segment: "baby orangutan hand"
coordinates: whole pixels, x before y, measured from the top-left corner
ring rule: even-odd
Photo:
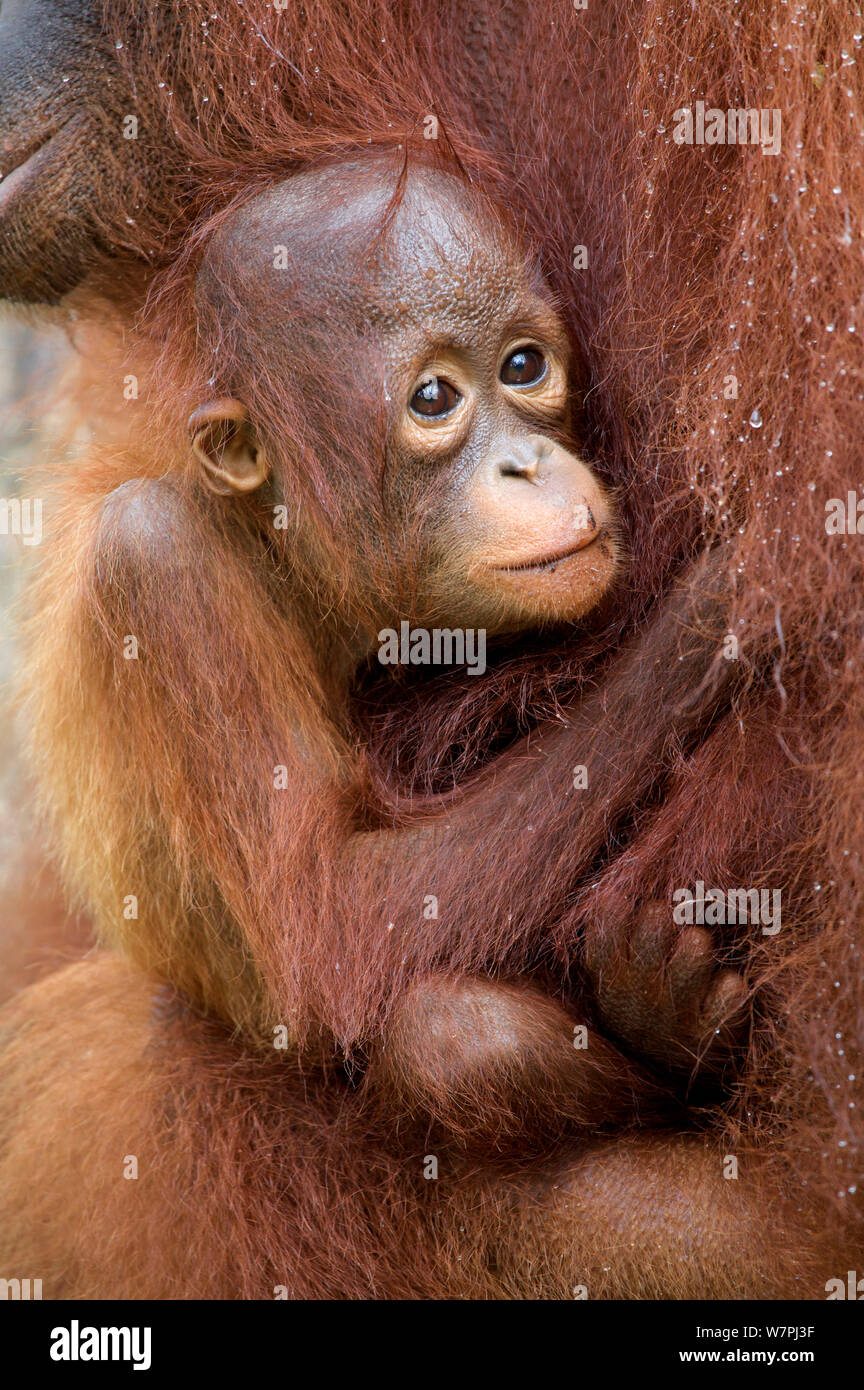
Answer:
[[[736,970],[717,968],[712,934],[701,926],[680,927],[673,922],[671,904],[657,899],[642,907],[629,940],[623,943],[619,933],[596,931],[587,936],[585,967],[594,985],[598,1015],[604,1031],[614,1035],[636,1052],[668,1069],[691,1073],[720,1071],[745,1036],[748,1018],[746,982]]]

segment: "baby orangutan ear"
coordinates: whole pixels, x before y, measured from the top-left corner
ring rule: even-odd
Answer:
[[[244,494],[259,488],[266,480],[270,471],[269,462],[257,439],[245,406],[238,400],[226,397],[218,399],[199,408],[189,417],[188,426],[192,449],[202,468],[203,481],[210,490],[221,495]]]

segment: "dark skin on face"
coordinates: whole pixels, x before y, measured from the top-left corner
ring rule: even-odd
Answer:
[[[245,208],[209,250],[197,285],[201,309],[221,322],[235,313],[268,345],[268,369],[283,362],[310,401],[309,428],[318,400],[335,420],[362,430],[362,417],[380,411],[385,423],[384,537],[379,514],[376,553],[388,552],[405,588],[370,582],[359,606],[372,610],[372,626],[395,627],[406,614],[399,595],[410,592],[414,621],[510,632],[582,620],[605,596],[621,563],[612,500],[567,440],[570,427],[566,333],[537,274],[498,222],[477,212],[459,180],[430,169],[412,169],[382,250],[368,258],[395,184],[392,160],[372,158],[298,177]],[[626,1119],[640,1090],[644,1116],[655,1099],[652,1087],[597,1035],[585,1052],[572,1048],[574,1021],[563,1008],[531,986],[430,978],[400,1001],[372,1082],[408,1111],[415,1107],[475,1141],[495,1148],[543,1123],[592,1125]],[[255,414],[255,348],[245,369],[242,344],[235,357],[237,394],[205,403],[189,418],[190,439],[205,484],[221,496],[242,499],[271,481],[278,498],[287,489],[290,461]],[[731,972],[714,977],[709,937],[694,933],[671,947],[668,979],[679,998],[679,1016],[656,1013],[667,1044],[690,1062],[720,1020],[734,1012],[743,986]],[[309,567],[300,602],[325,594],[319,628],[331,630],[329,647],[352,651],[355,667],[375,651],[352,625],[369,568],[356,563],[350,604],[331,591],[301,531],[288,538],[293,559]],[[365,864],[411,862],[415,874],[433,844],[426,829],[409,848],[410,832],[363,837],[347,852]],[[356,479],[351,537],[370,536],[377,522],[373,492]],[[687,1028],[683,997],[698,960],[704,968]],[[638,995],[653,987],[635,969],[629,984]],[[287,266],[273,268],[274,246],[290,247]]]
[[[124,138],[124,118],[140,113],[102,27],[103,0],[0,0],[0,297],[22,303],[54,303],[80,282],[97,260],[117,250],[126,218],[134,219],[141,204],[148,132],[146,120],[136,139]],[[115,235],[101,221],[110,214],[118,227]]]

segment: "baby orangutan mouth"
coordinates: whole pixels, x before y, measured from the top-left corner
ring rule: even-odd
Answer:
[[[596,542],[605,539],[609,533],[606,528],[597,528],[591,517],[591,530],[583,535],[570,547],[544,558],[496,567],[501,572],[508,573],[531,572],[543,570],[554,571],[560,564],[585,551]]]

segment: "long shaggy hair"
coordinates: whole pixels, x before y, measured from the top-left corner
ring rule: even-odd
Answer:
[[[108,401],[128,371],[140,377],[140,398],[123,411],[105,407],[104,442],[72,461],[55,505],[61,535],[41,578],[29,676],[35,755],[72,882],[110,939],[252,1035],[276,1022],[331,1031],[348,1050],[368,1046],[405,981],[434,967],[507,975],[549,970],[566,993],[592,940],[621,930],[642,902],[694,884],[781,888],[784,926],[777,937],[719,928],[720,952],[746,972],[754,996],[751,1042],[732,1095],[703,1119],[736,1144],[779,1153],[798,1183],[848,1221],[864,1174],[862,903],[862,568],[858,537],[826,534],[826,502],[861,487],[864,166],[860,18],[855,4],[740,6],[735,15],[682,3],[524,6],[473,14],[462,4],[311,4],[282,16],[261,0],[225,7],[176,3],[132,6],[112,18],[136,82],[159,94],[177,141],[163,202],[123,238],[149,272],[132,332],[109,276],[99,287],[124,324],[100,370]],[[288,617],[273,592],[279,562],[220,505],[196,503],[207,543],[174,555],[133,593],[94,578],[91,563],[103,498],[129,479],[175,477],[191,497],[184,421],[230,353],[196,312],[195,279],[203,250],[236,210],[264,189],[317,162],[381,146],[426,159],[434,155],[501,209],[539,260],[571,333],[582,448],[618,497],[630,568],[613,607],[591,631],[500,646],[483,682],[450,674],[397,689],[365,676],[336,722],[320,726],[329,691],[301,611]],[[384,946],[374,872],[341,866],[334,847],[370,804],[380,825],[446,800],[524,734],[597,684],[622,641],[643,628],[675,577],[709,544],[723,551],[736,595],[730,628],[743,658],[770,643],[777,657],[693,747],[677,749],[670,772],[611,832],[603,853],[571,877],[529,837],[512,846],[508,895],[490,888],[481,841],[464,847],[479,873],[452,942]],[[768,108],[782,113],[782,147],[676,144],[676,112],[700,101],[719,109]],[[298,729],[331,773],[302,806],[267,794],[264,773],[289,760]],[[318,454],[291,479],[293,501],[308,508],[341,573],[339,513]],[[289,382],[262,357],[261,393],[306,451]],[[161,664],[130,671],[113,638],[162,610],[147,637]],[[652,695],[648,675],[631,700],[634,743]],[[382,462],[356,447],[349,467],[375,471]],[[135,921],[117,906],[147,883]],[[334,437],[327,447],[345,466],[351,442]]]

